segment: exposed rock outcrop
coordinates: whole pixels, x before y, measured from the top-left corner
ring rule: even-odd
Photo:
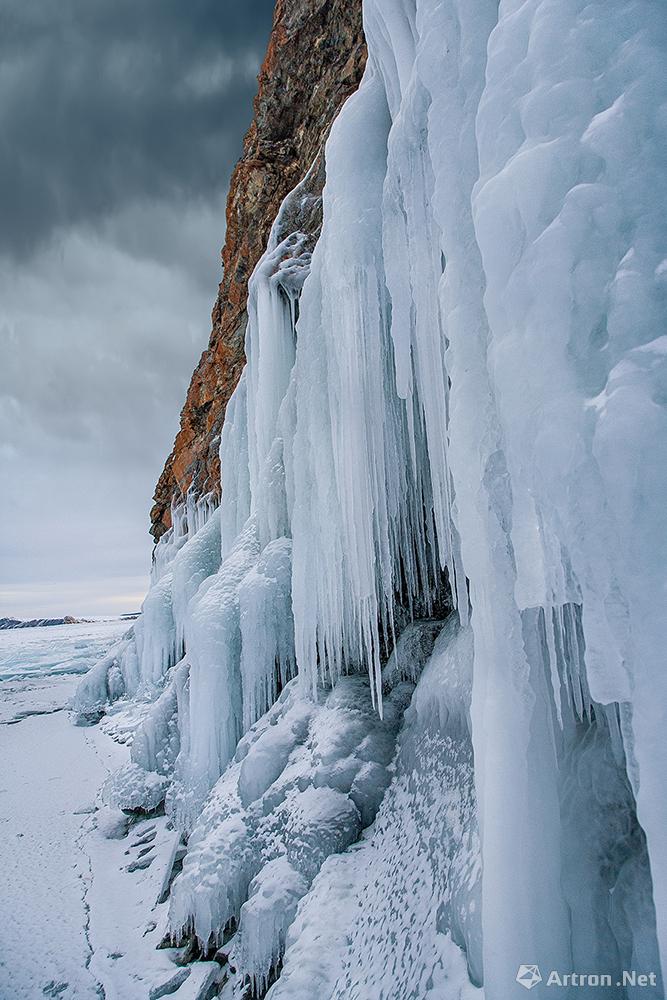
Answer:
[[[226,241],[222,252],[223,274],[213,312],[211,338],[193,375],[181,417],[181,427],[156,489],[151,517],[151,531],[156,541],[171,524],[171,499],[180,497],[193,483],[197,493],[219,492],[219,438],[227,404],[244,366],[244,342],[248,280],[266,245],[270,229],[283,197],[300,181],[322,151],[324,139],[343,101],[357,88],[367,58],[361,23],[361,0],[277,0],[269,47],[260,72],[254,118],[244,140],[243,154],[233,173],[227,205]],[[321,186],[323,169],[313,171]]]
[[[49,626],[79,624],[86,621],[85,619],[78,619],[71,616],[65,616],[57,618],[51,618],[23,620],[7,617],[0,618],[0,629],[4,630],[7,629],[28,628]]]

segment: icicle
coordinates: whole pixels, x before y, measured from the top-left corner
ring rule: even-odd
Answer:
[[[240,665],[243,693],[243,725],[246,730],[275,703],[279,691],[291,678],[294,672],[294,634],[291,604],[291,543],[289,539],[277,539],[265,547],[256,566],[244,579],[239,589],[241,640],[241,656]]]

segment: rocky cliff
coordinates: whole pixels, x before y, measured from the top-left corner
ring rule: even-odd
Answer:
[[[361,23],[361,0],[277,0],[271,37],[261,70],[252,123],[245,137],[242,156],[233,173],[228,198],[226,240],[222,253],[223,273],[212,315],[211,339],[193,375],[181,416],[181,427],[157,485],[151,515],[151,532],[157,541],[171,523],[171,500],[182,495],[194,482],[197,493],[219,492],[219,438],[228,402],[243,369],[248,279],[265,247],[270,229],[283,197],[298,183],[321,153],[325,136],[343,101],[357,88],[367,58]],[[320,185],[324,175],[322,170],[316,172]]]

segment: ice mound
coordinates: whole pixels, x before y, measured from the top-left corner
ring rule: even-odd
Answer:
[[[123,811],[149,813],[158,808],[164,800],[168,786],[168,781],[165,776],[153,771],[146,771],[132,761],[110,774],[102,787],[101,794],[102,800],[112,809],[119,809]]]
[[[389,779],[396,734],[413,686],[402,683],[387,697],[383,721],[373,710],[368,678],[357,676],[342,677],[332,692],[320,691],[316,702],[303,699],[297,680],[289,683],[271,709],[240,741],[232,762],[214,787],[191,834],[182,872],[173,883],[168,923],[175,940],[193,932],[205,950],[222,942],[225,931],[238,926],[233,948],[239,975],[265,987],[271,970],[279,963],[288,922],[285,915],[307,890],[328,855],[340,853],[359,838],[363,822],[371,822]]]
[[[475,800],[472,744],[469,715],[473,645],[470,630],[457,633],[456,623],[450,620],[443,630],[415,690],[399,736],[392,783],[387,790],[374,823],[361,842],[345,854],[326,859],[289,930],[282,974],[267,996],[272,1000],[310,1000],[314,995],[341,1000],[378,997],[450,998],[468,1000],[481,994],[471,983],[481,982],[481,862]]]
[[[130,820],[126,813],[116,808],[104,807],[97,811],[95,818],[95,825],[100,835],[106,839],[123,839],[128,833]]]
[[[104,713],[106,706],[122,697],[133,686],[132,682],[139,676],[133,627],[124,637],[114,644],[106,654],[98,660],[80,681],[71,704],[71,708],[75,722],[84,724],[97,721]]]
[[[259,873],[250,883],[247,901],[241,907],[240,917],[241,935],[230,955],[231,965],[240,970],[251,970],[249,975],[254,992],[259,995],[266,991],[271,974],[276,972],[284,951],[286,932],[294,918],[299,900],[304,896],[308,888],[308,882],[300,872],[291,864],[286,855],[281,855],[265,864]]]

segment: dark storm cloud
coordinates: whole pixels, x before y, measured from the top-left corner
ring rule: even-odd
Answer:
[[[179,201],[205,199],[224,184],[240,150],[240,139],[250,119],[258,65],[268,37],[273,0],[234,1],[221,0],[0,0],[0,252],[23,256],[60,226],[91,222],[144,199]]]
[[[251,115],[257,72],[270,29],[273,0],[0,0],[0,481],[0,615],[104,614],[136,609],[145,590],[151,554],[148,514],[155,485],[174,438],[189,378],[210,331],[210,312],[220,274],[219,249],[224,238],[224,197]]]

